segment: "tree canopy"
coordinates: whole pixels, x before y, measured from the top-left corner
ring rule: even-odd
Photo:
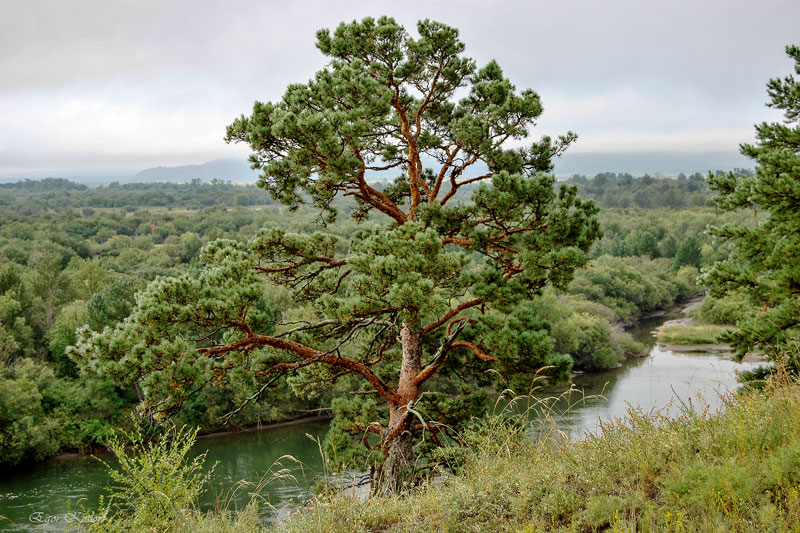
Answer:
[[[554,351],[548,323],[535,319],[530,302],[548,285],[566,287],[599,233],[594,204],[579,199],[573,186],[553,187],[552,162],[576,137],[572,134],[530,142],[529,131],[543,111],[539,96],[531,89],[518,91],[493,60],[480,69],[466,56],[456,29],[428,20],[418,22],[416,39],[389,17],[342,24],[334,31],[318,31],[317,46],[330,62],[307,83],[290,85],[280,102],[255,103],[251,116],[241,116],[228,127],[226,140],[250,144],[252,165],[261,171],[260,184],[277,201],[295,208],[307,202],[319,209],[324,224],[338,216],[337,195],[355,200],[348,214],[357,220],[383,220],[379,226],[359,231],[349,241],[322,230],[307,235],[266,228],[248,242],[217,240],[202,249],[202,270],[178,277],[157,279],[138,295],[134,311],[121,324],[98,333],[83,329],[74,357],[85,367],[96,368],[127,384],[140,383],[148,404],[165,410],[178,405],[205,383],[255,379],[263,391],[285,374],[297,394],[312,395],[334,385],[344,390],[333,404],[335,417],[326,445],[332,461],[374,468],[381,488],[392,490],[412,474],[419,454],[442,439],[486,405],[481,387],[503,379],[527,388],[540,371],[555,379],[567,376],[572,359]],[[276,316],[264,300],[266,284],[288,287],[301,311],[293,317]],[[397,176],[389,186],[377,187],[374,177]]]
[[[714,265],[703,277],[715,297],[736,292],[746,294],[758,310],[748,313],[724,338],[734,344],[740,356],[751,350],[763,350],[776,360],[787,359],[796,370],[800,357],[797,341],[800,324],[800,82],[790,75],[783,78],[771,79],[767,85],[770,100],[767,106],[784,111],[783,123],[762,123],[756,126],[756,144],[741,144],[741,153],[753,159],[758,165],[754,176],[712,175],[709,181],[710,187],[718,192],[717,204],[726,209],[745,208],[767,213],[766,221],[755,224],[729,224],[711,229],[713,235],[734,245],[730,258]],[[795,72],[800,75],[800,46],[788,46],[785,51],[795,62]]]

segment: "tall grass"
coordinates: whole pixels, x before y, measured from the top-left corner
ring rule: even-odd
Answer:
[[[343,492],[328,492],[312,500],[285,521],[266,524],[258,518],[264,504],[256,498],[238,514],[227,508],[204,514],[191,505],[175,508],[160,524],[139,520],[136,509],[115,517],[102,527],[114,531],[190,531],[194,533],[238,531],[341,532],[513,531],[614,532],[707,531],[800,531],[800,382],[777,372],[762,390],[747,390],[724,396],[724,408],[715,415],[698,401],[684,403],[677,418],[630,408],[624,417],[603,422],[596,433],[574,442],[558,428],[556,406],[571,403],[563,398],[542,399],[523,397],[499,400],[495,413],[461,434],[466,446],[444,458],[450,473],[430,478],[425,485],[401,497],[361,500]]]
[[[714,344],[718,342],[717,337],[724,331],[729,328],[724,326],[705,324],[689,324],[685,325],[680,324],[676,325],[666,325],[658,329],[657,336],[658,341],[670,344],[691,345]]]
[[[717,415],[687,403],[677,418],[630,409],[625,417],[604,423],[597,434],[573,443],[555,433],[530,441],[520,418],[491,417],[465,437],[470,444],[458,474],[401,499],[373,499],[364,503],[338,495],[312,503],[278,529],[289,531],[662,531],[796,531],[800,529],[800,385],[783,377],[760,391],[748,391],[724,397],[725,409]]]
[[[299,462],[290,455],[285,455],[276,460],[266,474],[256,482],[242,480],[231,489],[216,495],[214,511],[205,513],[198,508],[198,499],[207,490],[211,475],[216,465],[206,468],[205,453],[191,458],[190,451],[196,441],[197,429],[191,430],[165,425],[150,426],[141,420],[134,419],[131,432],[120,432],[110,440],[109,447],[116,457],[116,464],[102,461],[107,469],[112,482],[110,496],[101,501],[101,507],[93,516],[102,518],[89,526],[90,531],[103,532],[185,532],[189,533],[262,531],[265,516],[275,515],[276,509],[262,495],[268,485],[278,480],[296,481],[292,469],[284,465]],[[243,509],[236,508],[236,503],[243,494],[249,496],[249,502]]]

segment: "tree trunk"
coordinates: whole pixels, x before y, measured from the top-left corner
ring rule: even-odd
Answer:
[[[413,480],[414,468],[412,424],[414,415],[410,414],[408,410],[419,398],[420,388],[416,381],[421,369],[422,347],[422,332],[413,330],[405,323],[400,333],[402,352],[402,360],[396,398],[396,402],[390,403],[390,415],[384,445],[385,460],[376,493],[387,495],[397,492]]]
[[[385,443],[385,450],[386,458],[383,465],[376,492],[381,495],[386,496],[399,492],[413,480],[414,469],[413,452],[413,439],[410,431],[403,429],[399,434]],[[408,426],[408,418],[401,425]],[[390,423],[389,430],[391,435],[392,427]]]

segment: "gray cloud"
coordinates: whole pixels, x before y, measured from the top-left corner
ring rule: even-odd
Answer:
[[[482,63],[495,57],[518,87],[531,87],[541,92],[546,110],[540,131],[555,134],[571,128],[582,136],[576,151],[732,149],[757,121],[776,117],[763,107],[767,79],[790,71],[782,48],[794,39],[800,18],[800,3],[786,0],[643,1],[639,0],[511,1],[349,1],[341,2],[213,1],[3,0],[0,11],[0,153],[12,155],[0,161],[0,172],[12,168],[36,168],[37,159],[74,168],[77,158],[113,163],[115,159],[175,165],[195,153],[199,161],[232,153],[221,140],[226,123],[249,110],[254,99],[278,99],[287,84],[308,79],[325,61],[313,46],[315,30],[366,16],[393,15],[410,30],[419,18],[435,18],[459,28],[469,54]]]

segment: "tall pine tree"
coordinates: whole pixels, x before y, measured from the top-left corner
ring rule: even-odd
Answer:
[[[599,233],[595,206],[578,199],[575,187],[554,188],[552,160],[576,138],[573,134],[531,142],[527,135],[544,109],[534,90],[517,91],[494,60],[480,69],[464,53],[456,29],[428,20],[418,23],[416,39],[391,18],[367,19],[317,33],[317,46],[330,62],[307,83],[290,85],[280,102],[255,103],[251,115],[238,118],[227,130],[227,140],[250,144],[252,165],[261,171],[260,185],[275,199],[294,208],[308,201],[330,222],[337,216],[335,197],[354,199],[351,217],[383,219],[381,228],[360,232],[347,242],[330,233],[296,234],[277,229],[262,230],[251,242],[216,241],[202,251],[202,273],[156,281],[138,296],[136,309],[120,326],[99,333],[84,331],[75,356],[84,364],[128,382],[141,380],[149,405],[176,406],[208,379],[223,380],[234,374],[249,374],[265,387],[285,374],[298,394],[311,394],[336,382],[356,389],[333,402],[335,417],[326,445],[332,459],[360,467],[373,466],[381,488],[389,492],[413,476],[420,452],[437,443],[485,405],[484,387],[499,374],[524,388],[543,366],[554,377],[568,375],[570,357],[554,353],[547,325],[534,320],[530,301],[548,284],[564,286],[587,260],[587,251]],[[290,289],[296,301],[313,308],[315,316],[302,323],[273,325],[272,314],[263,304],[263,279]],[[395,180],[381,188],[370,179],[388,174]]]
[[[758,309],[736,324],[736,328],[724,335],[724,339],[732,343],[740,356],[751,350],[764,351],[775,361],[787,361],[796,371],[800,366],[800,214],[800,82],[790,75],[783,78],[770,79],[767,86],[770,99],[767,106],[784,111],[784,120],[780,123],[763,123],[756,126],[757,143],[741,145],[741,153],[757,162],[755,176],[733,174],[710,176],[709,186],[718,193],[717,202],[724,209],[745,208],[767,214],[763,222],[751,225],[727,225],[710,229],[714,236],[733,245],[733,251],[728,260],[716,263],[703,277],[713,296],[721,296],[732,291],[745,292]],[[795,62],[795,72],[800,75],[800,46],[788,46],[785,51]]]

